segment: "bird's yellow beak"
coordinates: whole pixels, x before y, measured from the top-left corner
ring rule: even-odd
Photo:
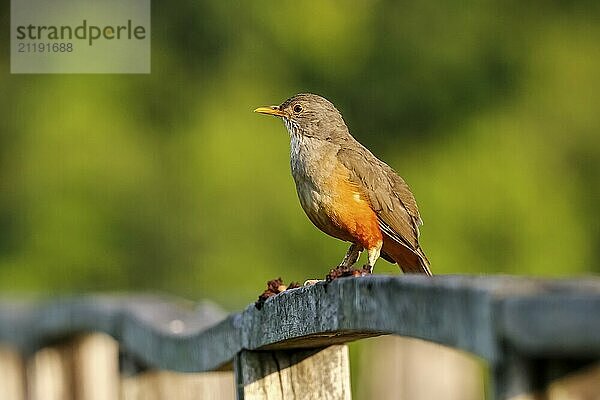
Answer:
[[[286,115],[280,110],[279,106],[271,106],[269,107],[260,107],[254,110],[254,112],[268,115],[272,115],[282,117]]]

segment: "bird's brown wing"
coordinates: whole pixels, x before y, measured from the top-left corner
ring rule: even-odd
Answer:
[[[429,262],[420,248],[418,241],[419,235],[419,227],[422,223],[414,197],[405,181],[390,167],[378,159],[363,146],[358,144],[352,148],[343,147],[337,154],[338,159],[350,172],[350,178],[367,197],[378,217],[380,228],[384,236],[383,256],[387,259],[397,262],[404,272],[411,272],[431,274],[429,270]]]

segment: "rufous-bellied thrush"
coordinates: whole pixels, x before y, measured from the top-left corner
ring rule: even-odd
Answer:
[[[392,168],[377,158],[351,135],[340,113],[329,100],[314,94],[298,94],[284,101],[281,105],[257,108],[255,112],[281,117],[291,137],[291,169],[302,208],[314,225],[330,236],[352,243],[340,266],[347,268],[355,264],[362,251],[366,249],[369,261],[364,270],[371,273],[376,261],[380,256],[393,263],[397,263],[405,273],[420,273],[431,275],[428,260],[419,244],[419,227],[422,223],[415,199],[407,184]]]

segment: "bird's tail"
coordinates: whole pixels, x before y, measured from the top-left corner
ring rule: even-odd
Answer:
[[[416,249],[412,249],[405,245],[397,242],[393,240],[384,238],[384,241],[382,251],[382,257],[391,262],[397,263],[404,273],[419,273],[431,276],[430,263],[422,250],[418,245]]]

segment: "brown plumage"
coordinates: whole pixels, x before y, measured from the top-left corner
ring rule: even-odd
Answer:
[[[368,252],[368,271],[372,269],[379,255],[393,263],[397,263],[405,273],[422,273],[430,275],[429,263],[419,244],[419,227],[422,223],[414,196],[405,182],[393,169],[374,155],[351,136],[339,111],[327,100],[320,96],[312,94],[299,94],[287,100],[279,106],[261,107],[256,112],[282,117],[291,138],[291,167],[301,205],[309,218],[319,229],[332,236],[353,243],[339,266],[346,267],[354,264],[364,249]]]

